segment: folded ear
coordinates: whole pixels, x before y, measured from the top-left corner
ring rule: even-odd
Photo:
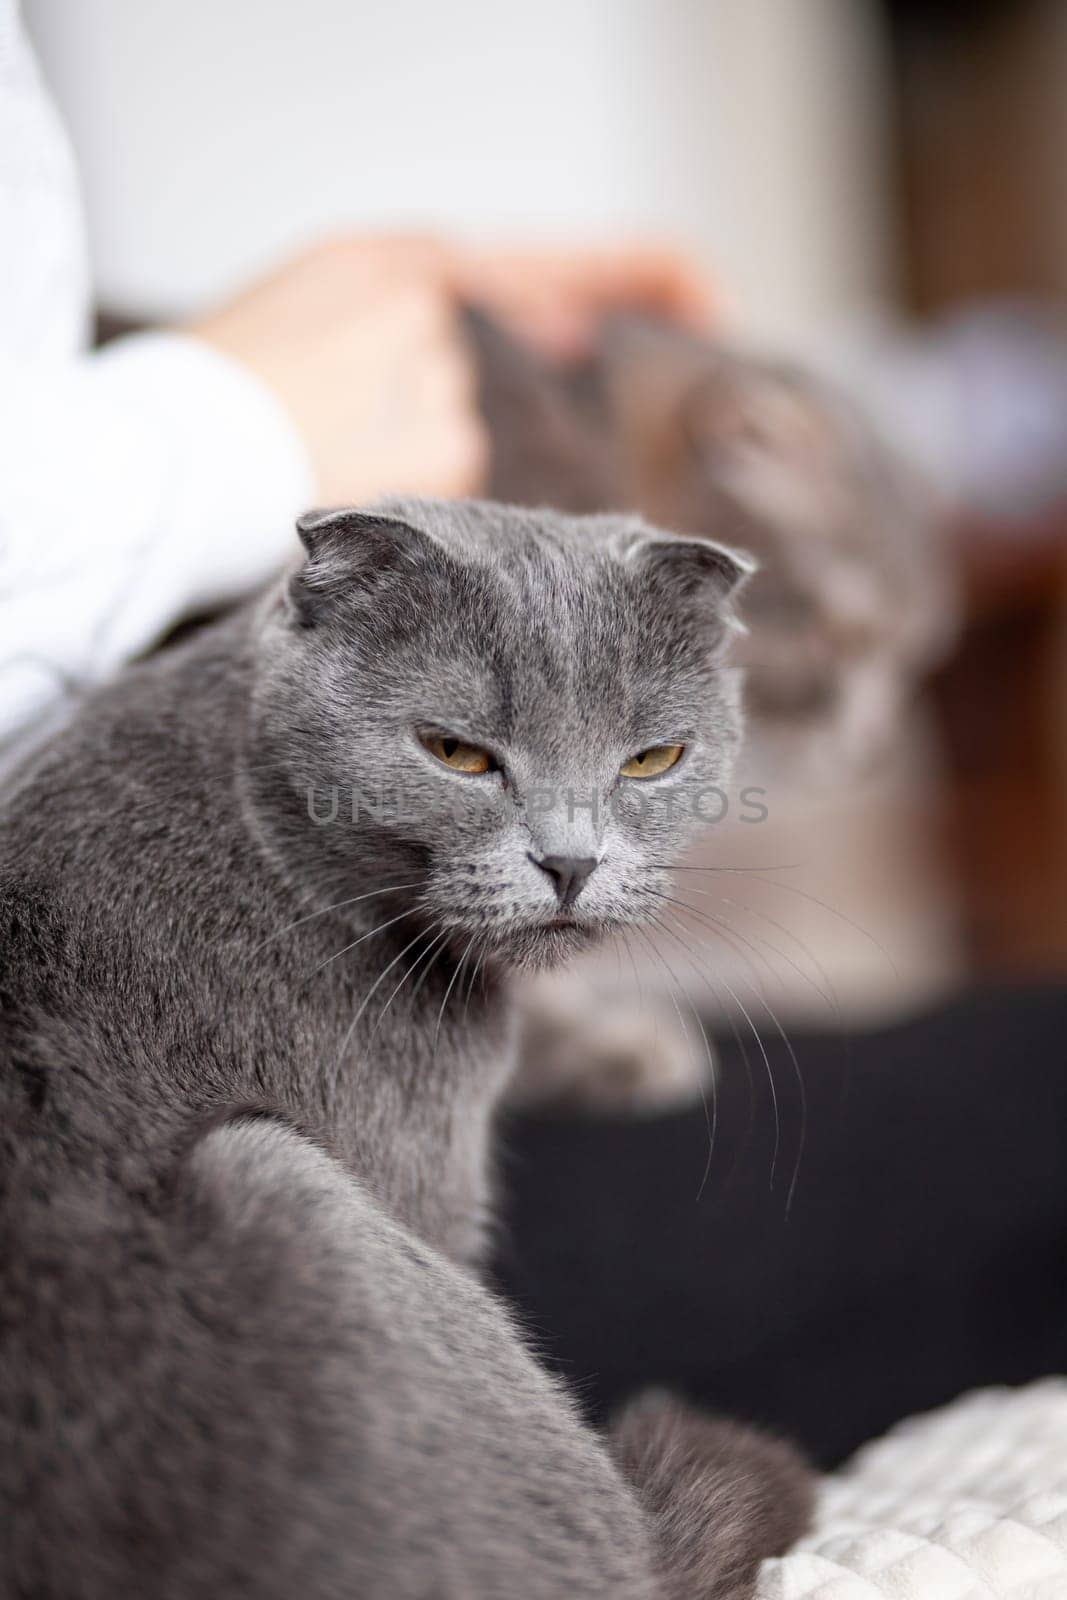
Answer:
[[[354,509],[312,510],[300,516],[295,527],[308,555],[306,561],[290,582],[289,595],[298,624],[311,628],[327,618],[339,598],[375,589],[400,574],[414,572],[439,554],[439,548],[429,536],[400,519]]]
[[[623,558],[638,565],[654,580],[673,587],[676,593],[704,599],[729,611],[741,588],[757,569],[756,561],[748,554],[710,541],[662,534],[637,534],[626,549]]]

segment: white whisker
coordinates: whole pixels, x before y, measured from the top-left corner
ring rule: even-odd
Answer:
[[[410,916],[410,909],[406,909],[396,916],[374,927],[314,967],[308,975],[309,979],[334,961],[353,950],[370,938]]]
[[[384,1004],[380,1010],[368,1037],[368,1044],[373,1039],[393,1000],[404,984],[411,977],[434,944],[437,939],[431,939],[430,944],[423,950],[419,952],[403,973],[401,977],[390,993]],[[434,923],[431,927],[418,935],[411,943],[416,943],[418,939],[432,932],[440,924]],[[409,943],[405,950],[412,947]]]
[[[785,1213],[788,1218],[794,1196],[807,1135],[807,1097],[800,1066],[794,1048],[785,1031],[777,1014],[759,985],[755,970],[743,952],[739,951],[722,927],[717,925],[714,930],[735,952],[745,964],[750,974],[749,985],[754,996],[763,1007],[780,1037],[789,1056],[797,1083],[800,1104],[798,1148],[786,1201]],[[771,1084],[776,1114],[776,1129],[778,1125],[777,1098],[772,1079]],[[754,954],[765,962],[772,973],[767,961],[751,945]],[[692,915],[703,915],[691,907],[684,907]],[[697,940],[706,948],[705,941]],[[764,1061],[769,1063],[764,1050]],[[772,1166],[772,1188],[773,1184],[773,1170]]]
[[[775,1122],[775,1137],[770,1176],[770,1186],[773,1191],[780,1151],[781,1131],[780,1114],[777,1091],[772,1068],[765,1046],[752,1018],[744,1004],[731,985],[721,975],[719,981],[731,998],[743,1017],[751,1032],[763,1061],[772,1100]],[[659,895],[661,891],[651,890],[653,894]]]
[[[449,998],[468,954],[474,945],[477,938],[476,932],[471,937],[457,963],[454,971],[446,988],[437,1017],[432,1053],[433,1058],[436,1059],[437,1050],[444,1012]]]
[[[344,1036],[337,1059],[336,1066],[339,1071],[349,1044],[356,1028],[370,1001],[380,985],[391,970],[423,935],[424,930],[420,930],[413,939],[391,960],[379,975],[359,1006]]]
[[[699,1029],[708,1065],[713,1104],[713,1109],[710,1118],[703,1083],[699,1085],[703,1110],[708,1131],[708,1150],[703,1174],[697,1191],[696,1200],[700,1200],[706,1186],[712,1165],[718,1125],[718,1095],[715,1065],[707,1038],[707,1033],[690,997],[679,982],[670,965],[639,926],[635,926],[635,931],[641,933],[652,953],[663,965],[678,993],[682,994],[692,1010],[694,1019]],[[671,996],[687,1044],[689,1040],[689,1033],[673,992]]]
[[[323,915],[380,895],[395,893],[407,889],[420,888],[425,880],[414,883],[394,885],[371,891],[340,901],[307,914],[273,933],[254,947],[251,954],[255,954],[269,943],[298,927]]]

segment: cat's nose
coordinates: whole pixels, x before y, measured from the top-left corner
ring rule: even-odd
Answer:
[[[553,880],[557,897],[561,906],[570,906],[577,898],[583,886],[598,864],[595,857],[573,857],[554,855],[539,858],[531,854],[530,859]]]

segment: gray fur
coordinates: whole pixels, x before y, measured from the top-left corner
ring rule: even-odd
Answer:
[[[673,1600],[743,1600],[750,1595],[760,1562],[770,1550],[786,1551],[811,1514],[811,1486],[789,1446],[756,1430],[706,1418],[665,1393],[647,1392],[625,1408],[612,1428],[612,1451],[653,1517],[653,1531],[666,1593]],[[717,1539],[707,1540],[704,1519],[707,1506],[715,1506]]]
[[[638,748],[685,737],[687,759],[652,785],[663,795],[723,779],[739,736],[736,685],[722,658],[740,565],[725,551],[661,537],[631,518],[572,520],[481,506],[414,505],[304,519],[307,562],[257,602],[116,682],[34,765],[9,799],[0,829],[0,1119],[5,1255],[0,1293],[0,1596],[74,1600],[120,1596],[386,1599],[674,1595],[673,1545],[657,1535],[661,1483],[646,1503],[473,1274],[491,1205],[491,1117],[514,1064],[507,972],[561,961],[608,930],[642,920],[696,822],[686,806],[641,813],[617,769]],[[800,1527],[738,1516],[728,1469],[685,1513],[705,1573],[746,1570]],[[505,771],[471,779],[442,768],[417,740],[418,729],[448,730],[495,750]],[[402,809],[317,825],[308,814],[308,784],[405,797]],[[530,853],[601,856],[563,928],[549,881]],[[738,1479],[769,1493],[803,1479],[796,1463],[738,1451]],[[532,811],[529,792],[541,787],[615,799],[615,809]]]

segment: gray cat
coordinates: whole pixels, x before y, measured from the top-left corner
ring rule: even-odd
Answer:
[[[48,1600],[255,1596],[265,1600],[471,1600],[475,1597],[736,1597],[749,1594],[757,1565],[802,1531],[809,1478],[789,1448],[653,1395],[636,1402],[600,1440],[475,1275],[491,1203],[490,1124],[514,1063],[507,971],[547,965],[655,912],[671,860],[698,822],[687,797],[725,776],[739,737],[736,685],[722,658],[743,563],[714,544],[665,538],[632,518],[567,519],[481,506],[412,505],[304,518],[305,564],[260,600],[136,670],[97,697],[14,790],[0,828],[0,1048],[3,1264],[0,1292],[0,1595]]]

